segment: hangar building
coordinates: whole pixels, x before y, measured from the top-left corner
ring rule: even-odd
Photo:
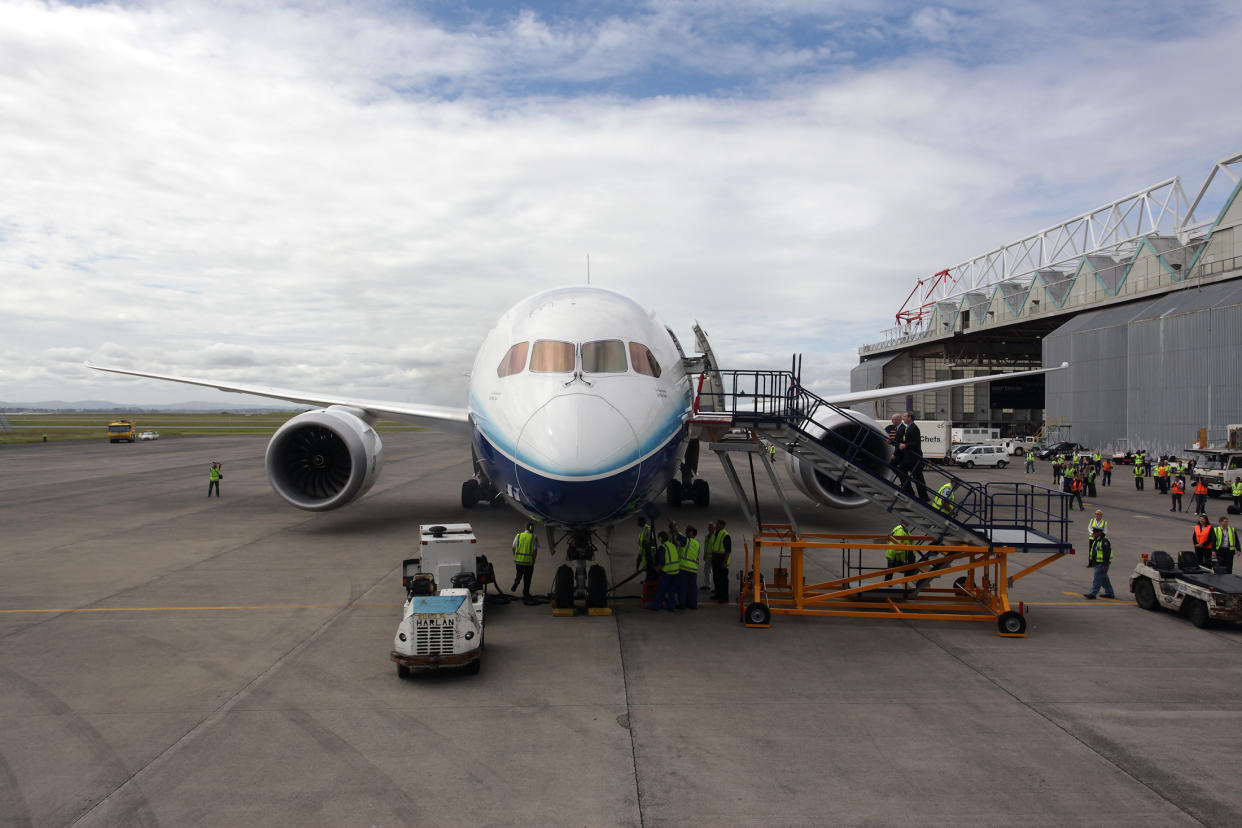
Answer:
[[[1023,436],[1057,428],[1060,437],[1109,451],[1141,448],[1166,454],[1186,449],[1204,428],[1211,442],[1224,441],[1226,426],[1242,421],[1242,164],[1241,153],[1217,162],[1192,203],[1176,177],[920,280],[882,340],[860,348],[860,364],[851,371],[851,391],[1069,364],[1070,368],[1043,376],[891,399],[875,406],[878,419],[909,408],[919,419],[950,420],[954,425],[998,427],[1003,435]]]

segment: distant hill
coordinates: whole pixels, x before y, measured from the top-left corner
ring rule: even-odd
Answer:
[[[226,404],[197,401],[191,401],[169,404],[124,405],[110,401],[92,400],[71,401],[52,400],[48,401],[22,402],[0,401],[0,412],[78,412],[101,413],[171,413],[175,412],[198,413],[206,412],[253,413],[272,411],[298,411],[309,410],[308,406],[276,402],[262,406],[233,406]]]

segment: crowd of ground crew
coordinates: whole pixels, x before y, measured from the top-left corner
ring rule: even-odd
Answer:
[[[699,590],[709,590],[713,601],[727,604],[729,589],[729,570],[732,548],[731,539],[724,520],[708,523],[703,542],[699,541],[696,527],[687,526],[683,532],[675,521],[669,521],[666,531],[659,531],[643,517],[638,517],[639,528],[637,568],[644,572],[643,603],[647,609],[673,611],[685,609],[696,610]],[[700,587],[699,576],[701,569],[706,575],[704,584]]]
[[[1142,451],[1133,454],[1130,471],[1136,491],[1146,491],[1146,479],[1151,476],[1155,494],[1170,497],[1169,512],[1184,512],[1184,496],[1189,492],[1192,496],[1191,506],[1198,520],[1192,531],[1193,550],[1201,566],[1220,572],[1232,573],[1234,559],[1241,552],[1237,530],[1224,515],[1214,527],[1207,514],[1208,488],[1203,480],[1194,476],[1195,461],[1172,457],[1153,457]],[[1088,455],[1065,455],[1053,458],[1051,463],[1053,482],[1071,497],[1070,507],[1076,504],[1083,510],[1082,497],[1096,497],[1097,485],[1110,487],[1114,468],[1112,459],[1103,457],[1098,451]],[[1088,528],[1089,540],[1088,563],[1095,571],[1092,587],[1083,597],[1094,600],[1102,591],[1105,598],[1115,597],[1107,573],[1114,554],[1107,534],[1107,523],[1098,509]],[[1232,482],[1230,491],[1234,513],[1242,513],[1242,479]]]

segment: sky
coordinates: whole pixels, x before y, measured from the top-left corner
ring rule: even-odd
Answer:
[[[787,0],[607,2],[121,2],[73,3],[0,0],[0,401],[103,399],[132,404],[218,399],[244,405],[254,398],[92,372],[85,363],[389,400],[462,405],[475,347],[506,307],[536,291],[587,280],[623,292],[654,310],[689,345],[694,320],[705,328],[724,368],[784,368],[801,352],[805,384],[820,392],[846,391],[860,345],[878,341],[918,279],[1177,174],[1191,199],[1216,161],[1242,150],[1242,107],[1236,106],[1236,44],[1242,43],[1242,6],[1221,0],[1099,2],[1029,0],[935,3]]]

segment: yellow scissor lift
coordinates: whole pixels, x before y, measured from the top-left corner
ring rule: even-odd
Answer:
[[[763,524],[754,539],[753,555],[749,543],[745,546],[746,560],[739,600],[740,617],[748,627],[769,627],[771,614],[969,621],[996,621],[1000,636],[1024,637],[1026,624],[1021,605],[1017,611],[1011,605],[1007,591],[1013,582],[1049,564],[1067,553],[1058,550],[1009,575],[1008,559],[1016,548],[999,546],[938,545],[931,536],[909,536],[905,539],[919,544],[907,547],[917,555],[916,562],[895,567],[869,568],[862,564],[863,553],[879,554],[897,544],[885,535],[799,533],[789,524]],[[844,577],[817,583],[805,583],[805,550],[841,550]],[[788,559],[788,567],[775,566],[771,582],[761,574],[765,551],[775,552],[778,565]],[[941,579],[950,586],[933,586],[934,579]]]

